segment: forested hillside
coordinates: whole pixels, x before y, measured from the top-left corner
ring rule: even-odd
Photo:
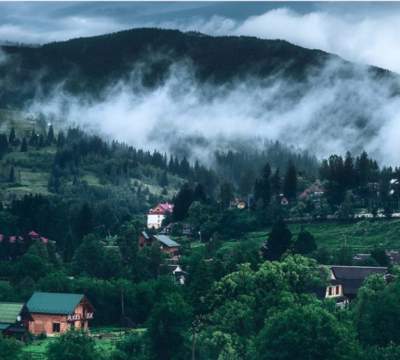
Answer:
[[[317,50],[308,50],[280,40],[264,40],[248,37],[213,37],[197,33],[185,33],[175,30],[145,29],[135,29],[117,33],[94,37],[77,39],[35,47],[13,46],[3,46],[2,49],[7,59],[0,64],[0,79],[4,85],[0,91],[0,107],[12,106],[21,107],[21,104],[36,97],[46,97],[59,83],[68,93],[99,96],[106,87],[119,80],[126,79],[135,67],[141,69],[141,81],[143,85],[151,87],[161,83],[168,75],[171,64],[179,62],[188,63],[194,66],[194,74],[197,80],[215,83],[224,83],[239,78],[253,76],[259,79],[278,74],[283,77],[297,81],[305,80],[310,71],[317,73],[322,70],[326,62],[337,57]],[[343,73],[338,76],[350,77],[355,76],[354,69],[350,63],[346,63]],[[382,70],[371,67],[371,73],[380,76],[393,76]]]

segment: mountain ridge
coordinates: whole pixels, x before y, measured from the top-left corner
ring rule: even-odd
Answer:
[[[0,107],[17,106],[38,96],[38,88],[42,97],[46,97],[58,84],[63,83],[63,87],[68,93],[97,95],[111,83],[126,78],[135,66],[145,63],[145,70],[141,81],[145,87],[155,87],[165,79],[171,64],[188,59],[193,66],[196,80],[216,84],[227,83],[250,75],[262,79],[278,73],[297,82],[305,80],[310,71],[320,71],[326,63],[332,60],[342,62],[351,73],[353,66],[360,67],[336,56],[319,50],[306,49],[283,40],[268,40],[245,36],[214,36],[191,32],[151,28],[137,28],[118,32],[90,37],[83,37],[60,42],[53,42],[36,47],[22,46],[0,46],[7,59],[0,64],[0,80],[4,86],[0,93]],[[388,70],[367,66],[376,76],[394,76]]]

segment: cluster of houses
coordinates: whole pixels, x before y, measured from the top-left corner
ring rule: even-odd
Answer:
[[[53,336],[74,329],[89,330],[89,321],[93,319],[94,309],[90,302],[83,294],[35,292],[26,303],[0,302],[0,333],[7,336],[14,336],[24,340],[30,333],[35,336],[43,334]],[[333,299],[339,307],[344,307],[357,296],[357,292],[368,276],[375,275],[381,276],[389,282],[391,278],[386,267],[362,266],[342,266],[332,265],[328,267],[329,273],[328,284],[315,290],[316,295],[322,299]],[[147,225],[151,231],[141,231],[138,241],[139,250],[152,245],[157,245],[163,253],[168,255],[170,271],[178,283],[183,285],[187,274],[179,264],[181,245],[164,233],[159,233],[162,229],[162,223],[166,216],[172,214],[173,206],[167,202],[159,205],[149,211]],[[48,240],[32,230],[29,235],[29,241],[39,241],[47,245]],[[399,252],[387,254],[393,262],[400,257]],[[9,241],[15,240],[1,236],[0,242]],[[23,241],[25,240],[16,238],[15,241]]]
[[[173,213],[173,205],[169,203],[161,203],[150,209],[147,215],[147,227],[151,232],[158,231],[157,235],[146,231],[141,232],[138,239],[138,245],[139,249],[155,245],[159,246],[161,252],[168,256],[168,271],[174,278],[178,284],[184,285],[186,280],[187,274],[179,264],[181,252],[181,245],[175,241],[168,235],[172,230],[173,224],[171,223],[163,227],[163,221]],[[187,235],[191,235],[191,229],[188,227],[182,226],[182,234]]]
[[[41,235],[32,229],[29,233],[24,236],[18,235],[13,235],[7,236],[0,233],[0,258],[3,259],[8,259],[8,260],[16,258],[24,254],[31,245],[35,243],[39,243],[45,245],[54,245],[55,242]]]
[[[22,303],[0,302],[0,333],[7,336],[14,336],[22,340],[26,339],[29,333],[35,336],[44,334],[48,336],[53,336],[67,331],[71,329],[89,330],[89,321],[93,319],[94,313],[94,309],[90,302],[83,294],[61,293],[35,292],[28,301],[27,303]]]
[[[37,241],[43,243],[43,244],[47,244],[49,243],[49,239],[45,237],[40,235],[40,234],[33,230],[31,230],[27,235],[26,237],[14,235],[6,236],[4,234],[0,234],[0,243],[8,243],[12,244],[17,243],[24,243]]]

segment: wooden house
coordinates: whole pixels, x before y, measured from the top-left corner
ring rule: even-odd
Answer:
[[[329,277],[327,286],[316,289],[316,295],[322,299],[331,299],[335,300],[338,306],[345,306],[351,301],[356,298],[359,289],[367,278],[372,275],[377,274],[386,278],[387,274],[387,267],[357,266],[348,266],[334,265],[332,266],[328,266],[329,273]]]
[[[34,335],[38,335],[44,333],[49,336],[55,335],[59,333],[63,333],[71,329],[78,329],[87,330],[89,327],[89,320],[93,319],[94,309],[86,297],[81,294],[57,293],[35,292],[27,303],[27,308],[32,319],[29,322],[29,331]]]
[[[152,245],[152,238],[146,231],[142,231],[139,236],[138,242],[139,248],[143,248],[143,247]]]
[[[169,237],[170,236],[164,235],[154,235],[153,237],[155,242],[156,240],[159,244],[162,252],[171,256],[175,256],[179,255],[180,245]]]
[[[171,239],[169,236],[163,234],[155,235],[150,235],[144,231],[139,235],[138,244],[140,249],[146,246],[150,246],[156,243],[160,246],[160,251],[172,257],[175,256],[179,256],[180,244]]]

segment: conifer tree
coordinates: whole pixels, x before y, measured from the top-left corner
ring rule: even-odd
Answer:
[[[8,140],[6,135],[4,134],[0,134],[0,160],[8,151]]]
[[[28,145],[25,137],[24,137],[21,144],[20,151],[23,152],[27,152],[28,148]]]
[[[53,144],[55,140],[54,130],[53,125],[50,125],[49,128],[47,135],[46,144],[49,146]]]
[[[11,166],[9,174],[8,181],[11,183],[15,183],[16,179],[15,171],[14,166]]]
[[[281,217],[273,225],[270,233],[267,240],[264,244],[262,248],[263,257],[268,260],[279,260],[284,253],[290,248],[291,244],[292,234],[285,223]]]
[[[12,127],[10,131],[9,137],[8,141],[10,145],[14,145],[16,141],[16,133],[14,127]]]
[[[283,188],[285,197],[293,201],[296,197],[297,191],[297,173],[295,165],[291,162],[290,162],[287,169],[286,175],[285,175]]]

